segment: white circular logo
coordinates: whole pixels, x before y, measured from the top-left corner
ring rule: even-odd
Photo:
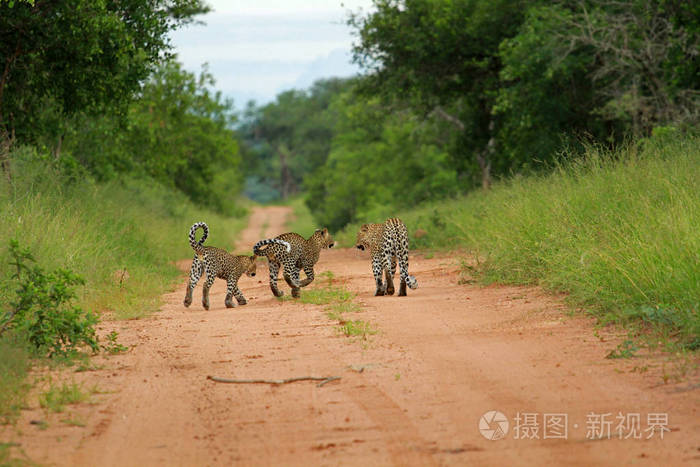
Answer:
[[[479,421],[479,429],[481,433],[486,439],[493,440],[498,440],[504,438],[508,431],[509,427],[509,423],[507,417],[499,411],[491,410],[482,415]]]

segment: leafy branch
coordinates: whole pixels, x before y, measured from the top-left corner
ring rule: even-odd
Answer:
[[[57,355],[66,356],[76,353],[79,347],[87,346],[93,351],[98,351],[99,347],[95,329],[98,319],[96,314],[84,311],[70,303],[77,297],[73,287],[84,284],[84,279],[69,270],[59,268],[54,271],[46,272],[40,267],[32,264],[36,261],[28,249],[20,247],[19,242],[13,239],[10,243],[11,264],[16,270],[12,277],[18,281],[15,298],[10,303],[10,310],[0,317],[0,335],[11,330],[22,334],[37,352],[51,357]]]

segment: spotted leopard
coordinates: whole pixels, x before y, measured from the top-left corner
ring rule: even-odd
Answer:
[[[393,295],[395,290],[393,282],[393,277],[396,271],[397,259],[400,270],[400,281],[399,296],[406,296],[406,286],[412,289],[417,289],[417,282],[414,276],[408,274],[408,236],[406,226],[399,218],[389,218],[383,223],[363,224],[358,232],[356,246],[360,250],[370,249],[372,261],[372,268],[376,284],[375,296],[388,295]],[[382,280],[383,271],[386,279],[386,285]]]
[[[194,223],[189,232],[189,242],[195,253],[190,272],[190,277],[184,301],[185,308],[192,304],[192,293],[203,272],[206,272],[206,280],[203,286],[202,304],[205,309],[209,310],[209,290],[216,277],[227,280],[227,294],[225,300],[225,307],[230,308],[236,307],[231,298],[235,296],[240,305],[245,305],[247,301],[238,287],[238,280],[244,273],[251,277],[256,275],[256,257],[244,255],[235,256],[222,249],[203,245],[208,236],[209,228],[205,222]],[[195,236],[198,228],[203,228],[203,237],[197,242]]]
[[[333,247],[335,243],[327,229],[318,229],[307,239],[296,233],[284,233],[272,239],[260,240],[253,248],[254,255],[268,257],[271,291],[277,297],[283,296],[283,292],[278,289],[277,284],[279,269],[283,266],[283,275],[286,281],[291,288],[293,297],[300,297],[300,287],[305,287],[314,280],[314,266],[318,261],[321,249]],[[302,268],[307,277],[300,281],[300,272]],[[285,243],[291,247],[287,248],[280,243]],[[270,246],[262,248],[265,244]]]

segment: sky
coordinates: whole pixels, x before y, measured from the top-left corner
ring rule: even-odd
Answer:
[[[174,50],[185,69],[198,74],[205,62],[216,81],[216,88],[226,96],[233,98],[236,109],[242,110],[250,99],[260,104],[271,102],[279,92],[290,89],[306,89],[318,78],[353,76],[359,72],[358,67],[351,63],[351,49],[354,38],[345,22],[348,11],[356,12],[360,9],[365,13],[371,8],[372,0],[207,0],[213,11],[198,18],[206,24],[189,25],[171,34]]]

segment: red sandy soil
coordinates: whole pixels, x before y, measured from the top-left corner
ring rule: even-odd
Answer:
[[[622,340],[620,331],[595,329],[590,318],[571,317],[560,301],[535,288],[494,286],[483,287],[461,280],[458,256],[411,252],[410,269],[420,284],[405,297],[375,297],[368,253],[352,249],[322,251],[313,288],[329,282],[317,274],[333,271],[333,285],[351,290],[362,311],[346,313],[348,319],[369,322],[378,332],[365,338],[343,336],[321,306],[274,299],[267,284],[267,266],[261,261],[256,278],[243,277],[239,284],[249,303],[231,310],[224,307],[225,281],[217,280],[212,290],[210,312],[201,307],[201,281],[194,293],[194,304],[188,309],[182,305],[189,260],[179,262],[184,276],[176,291],[164,296],[161,311],[141,320],[103,322],[101,332],[119,331],[119,341],[131,348],[127,353],[92,358],[97,370],[57,376],[101,391],[90,402],[68,407],[63,414],[47,414],[37,405],[24,411],[16,426],[0,430],[0,440],[19,444],[12,453],[42,464],[75,466],[239,465],[679,465],[700,463],[700,387],[695,362],[658,356],[618,360],[604,358]],[[255,241],[284,232],[288,207],[256,208],[238,246],[247,251]],[[208,375],[245,379],[279,379],[302,376],[341,376],[321,387],[311,380],[282,384],[223,384],[206,379]],[[505,438],[493,441],[482,436],[478,425],[483,414],[494,409],[504,414],[509,425]],[[543,422],[557,420],[553,413],[566,415],[566,435]],[[610,421],[610,433],[593,429],[594,422]],[[648,431],[651,415],[666,431]],[[639,414],[639,440],[632,431],[634,414]],[[48,428],[30,424],[30,420],[48,421]],[[73,426],[64,420],[77,420],[85,426]],[[528,433],[540,439],[523,439]]]

